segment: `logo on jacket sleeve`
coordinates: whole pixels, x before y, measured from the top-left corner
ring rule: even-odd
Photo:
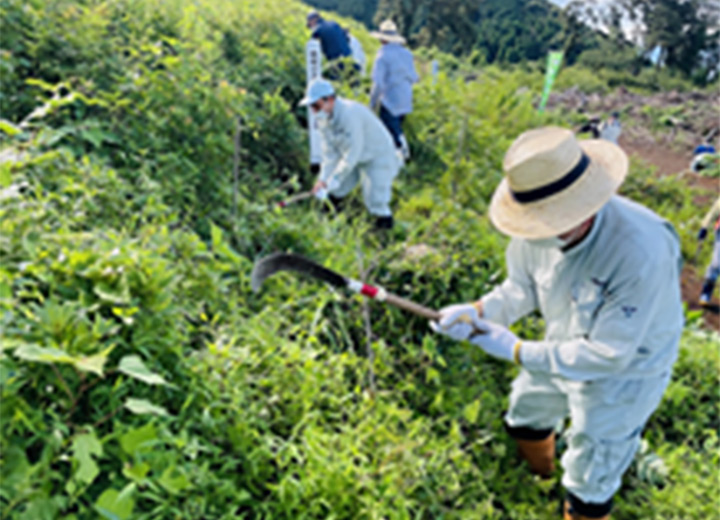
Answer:
[[[626,318],[629,318],[638,310],[637,307],[631,306],[622,306],[621,308]]]

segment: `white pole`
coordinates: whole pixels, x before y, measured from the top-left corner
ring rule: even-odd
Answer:
[[[306,80],[308,85],[314,80],[322,77],[322,58],[320,42],[315,39],[310,39],[306,45]],[[308,105],[309,152],[310,163],[312,171],[318,171],[321,163],[320,138],[319,132],[317,128],[314,115]]]

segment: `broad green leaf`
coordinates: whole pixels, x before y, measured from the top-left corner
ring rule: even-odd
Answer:
[[[96,148],[100,148],[102,145],[105,135],[105,134],[102,130],[95,128],[84,130],[80,133],[81,137],[90,142]]]
[[[133,464],[134,465],[126,464],[123,469],[123,475],[127,478],[134,481],[139,481],[143,480],[150,470],[150,466],[144,462]]]
[[[28,361],[32,361],[46,363],[67,363],[74,364],[76,360],[69,354],[59,349],[53,348],[42,347],[36,344],[27,344],[27,343],[15,349],[14,354],[19,358]]]
[[[477,420],[480,409],[481,404],[479,399],[478,399],[464,407],[463,415],[469,423],[474,424]]]
[[[121,359],[118,369],[122,373],[151,385],[168,385],[165,379],[161,376],[150,371],[139,356],[135,355],[128,355]]]
[[[159,484],[171,494],[177,494],[190,486],[190,483],[186,475],[178,470],[173,464],[166,469],[158,480]]]
[[[109,488],[102,493],[95,504],[95,509],[105,518],[109,520],[125,520],[131,516],[134,508],[134,500],[130,497],[121,494],[115,489]]]
[[[102,446],[94,432],[78,435],[73,441],[72,446],[73,456],[78,463],[78,468],[75,477],[79,480],[86,483],[92,483],[99,473],[99,469],[92,456],[98,457],[102,455]]]
[[[13,180],[10,165],[6,163],[0,162],[0,187],[5,188],[11,185]]]
[[[441,380],[440,375],[440,373],[435,369],[431,367],[427,369],[426,374],[426,383],[428,383],[432,382],[436,384],[439,384]]]
[[[109,284],[102,281],[96,282],[93,288],[94,293],[102,300],[117,305],[128,305],[131,301],[128,285],[125,277],[123,276],[117,282],[116,286],[112,286]]]
[[[211,238],[213,250],[217,250],[223,242],[223,238],[222,231],[219,227],[212,223],[211,224]]]
[[[157,439],[157,435],[155,427],[152,423],[149,423],[144,426],[131,430],[120,437],[120,443],[123,450],[127,453],[131,455],[148,451],[152,448],[152,442]]]
[[[110,346],[102,352],[91,356],[78,358],[75,363],[75,366],[80,370],[94,373],[102,377],[104,364],[106,363],[109,353],[113,350],[114,346]]]
[[[29,485],[29,480],[32,469],[27,459],[25,451],[17,446],[10,445],[3,453],[3,463],[0,467],[0,485],[19,493],[25,489],[26,485]]]
[[[0,119],[0,131],[10,136],[13,136],[22,133],[22,129],[20,127],[9,121],[4,119]]]
[[[41,496],[35,498],[30,501],[25,510],[21,515],[17,516],[18,520],[53,520],[57,518],[58,508],[54,500],[48,497]]]
[[[45,90],[49,92],[54,92],[60,87],[64,85],[64,83],[60,83],[54,85],[43,80],[35,78],[29,78],[25,80],[25,83],[32,86],[36,86]]]
[[[170,415],[165,408],[155,405],[144,399],[128,398],[124,405],[127,409],[136,414],[150,414],[162,416],[168,416]]]

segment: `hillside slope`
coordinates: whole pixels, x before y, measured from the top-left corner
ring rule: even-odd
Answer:
[[[415,160],[401,175],[395,194],[397,229],[389,236],[373,234],[357,199],[344,214],[325,213],[315,200],[279,211],[274,202],[308,184],[304,114],[296,105],[303,92],[304,5],[291,1],[237,2],[228,0],[6,1],[0,3],[2,61],[0,183],[0,500],[2,518],[35,519],[425,518],[556,519],[560,496],[559,475],[538,483],[518,461],[500,420],[514,368],[487,358],[479,350],[430,335],[426,321],[371,303],[365,315],[362,301],[288,274],[272,278],[258,295],[250,290],[249,273],[255,258],[276,250],[298,251],[349,275],[364,276],[433,308],[477,297],[503,277],[505,238],[493,230],[485,215],[488,199],[499,180],[501,156],[514,137],[527,128],[560,120],[560,115],[538,115],[532,105],[541,78],[489,68],[473,83],[442,74],[435,83],[425,76],[417,87],[417,109],[407,125]],[[616,518],[709,518],[715,512],[717,452],[717,336],[697,329],[691,320],[668,397],[646,430],[648,450],[639,457],[618,500]],[[650,203],[675,222],[692,222],[691,194],[674,181],[658,182],[646,169],[637,168],[625,193]],[[517,326],[525,336],[535,337],[543,325],[533,316]],[[694,247],[690,230],[680,226],[686,254]],[[357,29],[368,50],[377,44]]]

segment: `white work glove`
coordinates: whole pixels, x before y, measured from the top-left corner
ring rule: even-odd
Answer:
[[[454,305],[441,309],[439,322],[431,322],[430,326],[435,331],[458,341],[467,340],[480,347],[488,354],[503,360],[519,362],[519,351],[521,343],[518,337],[507,328],[482,319],[478,315],[476,307],[471,304]]]
[[[314,195],[318,200],[323,201],[327,199],[328,197],[328,190],[324,188],[319,188],[315,193]]]

